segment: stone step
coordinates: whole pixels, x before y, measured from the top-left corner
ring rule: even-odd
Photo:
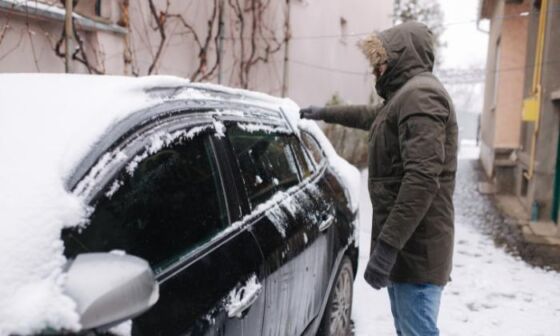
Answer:
[[[560,231],[559,227],[556,223],[549,221],[538,221],[534,222],[530,222],[522,227],[523,237],[529,242],[539,244],[551,245],[560,246]]]

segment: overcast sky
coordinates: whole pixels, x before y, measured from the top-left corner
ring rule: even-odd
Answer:
[[[443,52],[443,68],[466,68],[471,66],[482,69],[485,65],[488,38],[486,33],[481,32],[477,30],[476,21],[478,12],[479,0],[439,0],[445,16],[444,21],[446,29],[442,39],[447,42],[447,46]],[[487,28],[487,23],[483,22],[482,27]]]

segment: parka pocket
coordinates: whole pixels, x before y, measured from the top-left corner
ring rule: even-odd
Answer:
[[[377,178],[373,177],[368,179],[368,189],[372,198],[372,204],[373,202],[373,195],[387,200],[392,199],[396,199],[401,185],[402,177],[385,177]]]
[[[395,203],[400,187],[401,179],[397,177],[398,178],[372,178],[368,179],[368,188],[373,211],[373,223],[380,232],[387,218]]]

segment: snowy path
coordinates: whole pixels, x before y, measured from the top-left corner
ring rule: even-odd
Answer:
[[[441,305],[439,324],[442,336],[478,336],[499,336],[503,335],[514,336],[560,335],[560,274],[530,267],[521,260],[511,256],[493,245],[492,239],[479,233],[475,227],[469,224],[472,220],[484,219],[485,214],[477,214],[477,218],[468,217],[469,211],[461,211],[467,204],[456,204],[456,241],[454,259],[453,280],[445,289]],[[360,242],[360,265],[355,286],[353,315],[356,336],[372,336],[395,335],[387,294],[385,290],[376,291],[367,285],[363,279],[364,268],[368,260],[371,216],[371,209],[367,188],[362,188]],[[472,185],[461,185],[470,182],[458,178],[457,193],[473,193]],[[476,197],[457,197],[464,203],[482,201]],[[362,172],[363,186],[367,185],[367,172]],[[461,164],[461,169],[468,169],[469,165]]]

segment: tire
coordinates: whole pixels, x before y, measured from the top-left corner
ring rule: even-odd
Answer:
[[[320,336],[347,336],[351,335],[351,314],[354,276],[352,264],[349,258],[345,256],[342,261],[341,265],[339,269],[325,309],[317,335]]]

